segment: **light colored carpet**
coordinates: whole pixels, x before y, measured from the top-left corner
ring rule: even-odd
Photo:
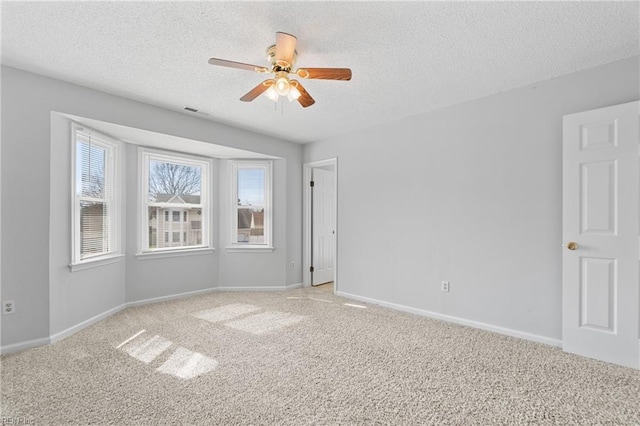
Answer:
[[[374,424],[623,424],[640,424],[640,372],[564,353],[560,349],[368,305],[365,309],[344,304],[362,305],[322,290],[309,288],[282,292],[249,293],[225,292],[128,309],[55,344],[2,357],[1,408],[3,418],[18,417],[37,425],[80,424],[263,424],[293,425]]]

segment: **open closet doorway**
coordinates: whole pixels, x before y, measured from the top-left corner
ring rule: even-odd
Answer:
[[[337,269],[336,265],[337,255],[337,158],[304,164],[304,240],[304,285],[331,287],[332,292],[337,292]]]

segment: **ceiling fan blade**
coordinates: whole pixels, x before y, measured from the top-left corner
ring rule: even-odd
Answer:
[[[291,85],[299,91],[300,95],[297,100],[301,105],[302,107],[306,108],[314,104],[315,101],[301,84],[296,80],[291,80]]]
[[[209,64],[214,65],[246,70],[260,72],[267,72],[270,70],[265,67],[237,62],[215,58],[210,58],[208,62]]]
[[[259,84],[248,92],[244,96],[240,98],[241,101],[248,102],[252,101],[263,93],[271,87],[273,83],[273,79],[267,79]]]
[[[290,65],[291,67],[294,55],[297,39],[296,37],[290,34],[282,32],[276,32],[276,60],[283,61]]]
[[[301,68],[296,71],[296,73],[299,77],[307,79],[314,79],[337,80],[350,80],[352,76],[352,71],[348,68]]]

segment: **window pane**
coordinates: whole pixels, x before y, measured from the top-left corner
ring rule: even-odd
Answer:
[[[264,233],[264,208],[259,206],[238,206],[238,218],[237,241],[238,243],[261,244],[265,244]]]
[[[76,156],[76,185],[77,195],[86,197],[99,198],[105,198],[105,177],[106,149],[95,146],[85,142],[77,142],[76,147],[77,151]]]
[[[265,170],[262,168],[239,168],[237,174],[237,183],[238,205],[237,212],[238,216],[237,225],[237,243],[260,244],[265,244],[264,229],[265,180]]]
[[[108,204],[104,202],[94,202],[80,201],[80,253],[81,259],[92,256],[109,252]]]
[[[202,245],[202,208],[193,208],[181,210],[167,209],[169,208],[154,206],[149,206],[149,249],[173,247],[184,247]],[[157,235],[162,235],[164,232],[164,240],[154,237]],[[164,217],[167,218],[172,218],[172,220],[157,220]]]
[[[237,182],[238,205],[265,205],[265,170],[261,168],[253,169],[247,169],[243,168],[238,170]]]
[[[149,191],[148,196],[150,201],[154,202],[178,204],[200,204],[202,167],[198,166],[177,164],[155,160],[149,160]]]

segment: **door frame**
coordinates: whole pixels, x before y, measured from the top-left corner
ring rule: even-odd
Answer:
[[[334,182],[335,211],[334,211],[336,231],[335,237],[334,264],[334,293],[338,292],[338,242],[339,235],[338,214],[338,157],[323,160],[305,163],[303,165],[303,272],[303,286],[307,287],[311,286],[311,274],[310,270],[311,262],[311,217],[312,213],[311,204],[311,190],[310,183],[313,169],[329,166],[333,166]]]

